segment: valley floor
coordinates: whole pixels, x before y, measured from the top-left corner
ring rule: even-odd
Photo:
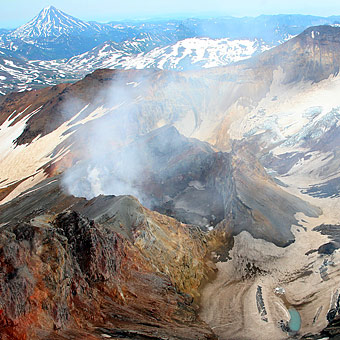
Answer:
[[[266,241],[254,239],[249,233],[243,232],[235,237],[235,245],[230,253],[231,261],[216,263],[219,270],[216,279],[204,287],[202,294],[201,318],[209,324],[220,339],[236,340],[240,339],[244,340],[257,339],[261,340],[286,339],[294,334],[283,331],[281,325],[287,325],[290,319],[288,308],[293,307],[301,314],[301,327],[297,335],[302,335],[308,333],[317,333],[327,325],[327,312],[336,305],[340,290],[340,254],[337,250],[331,255],[318,254],[317,249],[329,241],[328,237],[311,229],[322,224],[338,224],[340,220],[340,201],[336,199],[320,199],[300,194],[296,178],[290,177],[280,178],[289,185],[286,190],[296,195],[323,209],[323,214],[318,218],[309,218],[301,214],[297,214],[300,226],[291,227],[297,241],[285,248],[280,248]],[[250,263],[256,270],[256,274],[246,278]],[[275,288],[284,288],[276,293]],[[261,305],[261,294],[263,299],[263,305]]]

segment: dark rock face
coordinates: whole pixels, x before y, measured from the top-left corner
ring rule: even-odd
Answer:
[[[117,259],[109,244],[117,246],[118,240],[110,234],[108,235],[103,234],[95,225],[93,220],[91,221],[83,217],[74,211],[69,211],[64,213],[59,214],[54,221],[54,225],[62,236],[65,236],[69,245],[69,250],[77,262],[82,272],[86,274],[87,280],[93,282],[100,281],[104,281],[109,278],[110,274],[116,272],[116,263]]]
[[[331,241],[324,244],[320,246],[317,250],[319,254],[331,255],[334,251],[340,248],[340,225],[327,225],[323,224],[313,228],[313,231],[317,231],[321,233],[323,235],[327,235],[328,237]]]
[[[141,183],[141,190],[146,196],[146,205],[160,212],[171,216],[183,222],[203,227],[207,226],[214,226],[225,218],[227,199],[231,191],[232,181],[231,159],[229,153],[215,153],[207,143],[183,137],[174,127],[168,126],[150,133],[136,141],[133,145],[122,151],[123,155],[130,152],[141,155],[140,164],[146,164],[147,169],[143,167],[141,173],[149,173]]]
[[[323,245],[318,248],[318,253],[320,254],[331,255],[335,250],[339,248],[339,244],[337,244],[333,242],[329,242]]]
[[[311,205],[297,197],[289,194],[280,188],[268,175],[261,164],[256,158],[251,150],[251,146],[246,142],[234,143],[233,154],[233,180],[234,186],[233,191],[229,191],[233,194],[228,217],[229,217],[234,235],[244,230],[248,231],[254,238],[261,238],[280,246],[286,246],[294,242],[294,237],[291,231],[291,225],[298,223],[294,215],[300,211],[309,216],[317,217],[322,211],[318,208]]]
[[[340,241],[340,225],[333,225],[327,224],[323,224],[313,228],[313,231],[317,231],[321,233],[322,235],[326,235],[332,240],[337,243],[339,243]]]
[[[76,196],[84,196],[90,198],[95,195],[92,189],[92,178],[88,176],[88,169],[92,168],[97,170],[99,174],[99,182],[104,194],[115,193],[120,190],[133,193],[149,208],[173,217],[182,222],[197,225],[203,228],[207,226],[214,226],[225,218],[225,211],[232,185],[231,159],[229,153],[215,152],[210,145],[195,139],[189,139],[183,136],[172,126],[165,126],[137,139],[123,148],[116,151],[109,150],[98,159],[80,162],[74,167],[65,171],[64,182],[70,193]]]
[[[339,177],[330,180],[324,183],[310,186],[309,188],[303,191],[303,193],[306,193],[314,197],[325,198],[325,197],[338,198],[340,197],[340,179]]]
[[[232,153],[217,152],[208,144],[195,139],[183,137],[173,126],[164,126],[145,135],[117,151],[108,151],[98,159],[80,162],[73,168],[68,169],[65,174],[64,181],[70,193],[76,196],[92,198],[95,194],[91,191],[93,179],[88,174],[88,169],[96,169],[98,173],[98,182],[104,194],[112,194],[121,188],[122,183],[128,183],[124,190],[134,192],[146,207],[175,218],[181,222],[198,226],[204,230],[209,227],[215,227],[220,223],[219,230],[228,230],[231,234],[236,235],[245,229],[257,238],[262,238],[281,246],[288,246],[295,239],[289,228],[298,221],[293,217],[299,210],[310,216],[318,216],[320,210],[297,198],[284,192],[271,180],[254,156],[241,147],[235,147]]]

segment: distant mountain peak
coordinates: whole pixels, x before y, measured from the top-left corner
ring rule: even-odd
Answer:
[[[27,23],[21,26],[11,33],[11,38],[21,39],[27,43],[34,42],[35,39],[44,38],[57,38],[64,34],[69,34],[73,32],[78,33],[83,31],[87,29],[92,26],[90,24],[81,20],[71,16],[52,6],[49,6],[42,9],[37,16]]]
[[[57,11],[59,10],[55,7],[51,5],[44,7],[40,12],[40,13],[43,12],[56,10]]]
[[[35,21],[36,19],[41,20],[47,20],[52,19],[52,22],[54,18],[50,16],[60,17],[58,16],[65,17],[70,17],[69,15],[65,13],[51,5],[42,9],[36,17],[32,20],[30,21]]]
[[[50,6],[46,6],[43,10],[48,10],[55,9],[53,10],[57,9],[52,5],[48,5]]]

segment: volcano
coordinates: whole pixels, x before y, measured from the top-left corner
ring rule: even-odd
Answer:
[[[281,45],[252,58],[224,67],[183,72],[150,69],[144,70],[117,70],[99,69],[75,83],[65,83],[40,89],[8,94],[0,99],[0,264],[0,335],[5,339],[250,339],[278,339],[318,337],[331,331],[336,335],[339,309],[339,202],[338,198],[339,166],[339,100],[336,94],[339,89],[339,27],[315,26]]]

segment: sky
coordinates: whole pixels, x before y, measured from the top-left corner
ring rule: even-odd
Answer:
[[[15,28],[25,23],[37,15],[42,8],[52,5],[57,8],[71,15],[83,20],[93,20],[101,22],[107,22],[115,20],[134,19],[145,19],[159,17],[168,18],[199,17],[224,16],[256,16],[262,14],[307,14],[323,16],[340,15],[340,0],[238,0],[239,1],[231,0],[0,0],[0,28]]]

